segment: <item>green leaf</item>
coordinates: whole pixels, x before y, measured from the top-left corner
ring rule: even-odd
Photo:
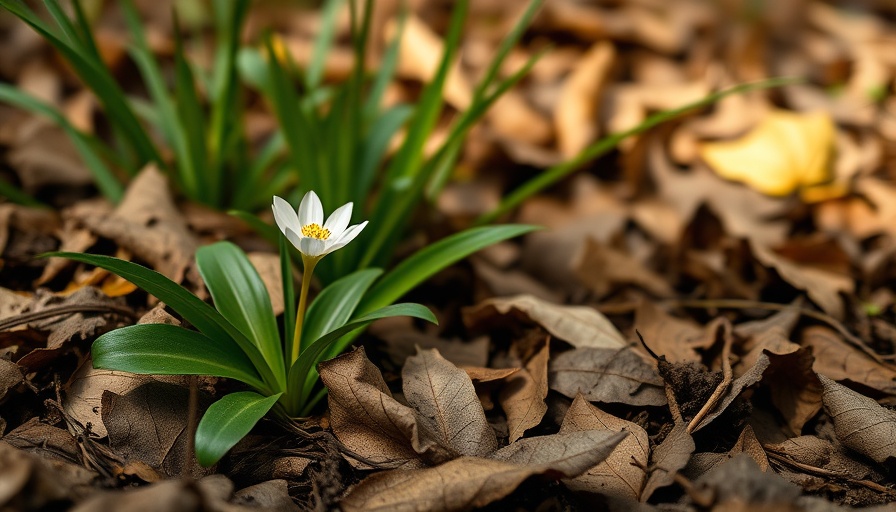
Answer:
[[[123,188],[121,184],[91,144],[91,138],[76,128],[58,111],[53,107],[7,84],[0,83],[0,101],[4,101],[37,114],[45,116],[52,120],[66,133],[86,165],[91,172],[101,193],[111,202],[118,203],[123,195]]]
[[[314,42],[312,57],[305,74],[305,85],[307,89],[314,89],[318,87],[322,80],[324,67],[334,40],[337,17],[339,13],[339,9],[345,2],[345,0],[328,0],[324,5],[322,9],[319,32]]]
[[[479,225],[491,223],[533,195],[579,169],[586,163],[607,153],[628,137],[640,134],[658,125],[682,115],[692,110],[710,105],[729,95],[760,89],[773,88],[798,83],[800,79],[788,78],[775,78],[762,81],[738,85],[709,95],[701,99],[678,108],[662,111],[651,116],[635,127],[613,134],[598,141],[583,150],[573,158],[551,167],[525,183],[506,196],[495,210],[481,216],[476,222]]]
[[[211,405],[198,425],[195,438],[196,457],[202,466],[208,467],[216,463],[238,442],[249,433],[257,423],[274,405],[281,395],[280,393],[267,397],[254,392],[244,391],[226,395]]]
[[[505,225],[473,228],[454,234],[427,246],[397,265],[366,294],[359,308],[362,313],[390,304],[433,275],[452,264],[492,244],[530,232],[539,228],[534,226],[509,224]]]
[[[373,269],[360,270],[335,281],[324,289],[309,306],[303,327],[302,340],[316,340],[325,334],[345,324],[351,317],[365,293],[375,280],[382,274],[382,269]]]
[[[340,327],[331,331],[317,339],[301,352],[299,357],[290,368],[288,382],[289,382],[287,403],[289,412],[294,415],[301,409],[310,392],[310,387],[306,385],[306,381],[326,350],[334,342],[343,336],[372,322],[379,319],[397,316],[408,316],[425,320],[434,323],[438,323],[432,312],[423,305],[411,303],[403,303],[384,307],[353,319]]]
[[[38,208],[48,208],[48,206],[35,199],[25,192],[3,179],[0,179],[0,197],[3,197],[15,203],[26,206]]]
[[[258,348],[238,329],[212,307],[160,273],[131,262],[107,256],[67,252],[53,252],[41,255],[41,257],[61,257],[103,268],[127,280],[156,297],[170,307],[206,336],[214,340],[229,338],[233,339],[252,362],[258,372],[270,388],[280,390],[277,384],[281,381],[275,377]]]
[[[120,328],[101,335],[93,344],[91,350],[94,367],[143,374],[174,375],[206,375],[229,378],[241,381],[261,391],[270,391],[261,379],[248,358],[229,336],[213,340],[200,333],[176,326],[164,324],[142,324]]]
[[[216,309],[258,347],[280,384],[285,385],[285,367],[279,333],[268,293],[263,281],[243,251],[230,242],[219,242],[200,248],[196,252],[196,260],[198,268],[213,298]]]

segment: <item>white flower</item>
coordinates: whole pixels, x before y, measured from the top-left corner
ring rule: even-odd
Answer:
[[[304,195],[297,213],[287,201],[274,195],[272,208],[276,222],[281,231],[287,238],[303,255],[313,258],[320,258],[344,246],[353,240],[367,224],[367,220],[360,224],[348,227],[352,213],[352,202],[348,203],[335,210],[325,222],[322,204],[315,192],[309,191]]]

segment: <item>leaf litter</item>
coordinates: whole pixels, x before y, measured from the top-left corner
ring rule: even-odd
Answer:
[[[896,188],[892,184],[896,65],[887,50],[896,37],[891,8],[883,2],[804,1],[743,15],[697,0],[665,4],[643,1],[585,3],[555,0],[546,3],[500,73],[509,75],[549,42],[554,47],[535,64],[529,77],[497,103],[464,147],[452,181],[429,214],[418,216],[411,245],[467,226],[525,178],[567,158],[606,134],[633,126],[658,109],[680,106],[720,87],[785,74],[804,76],[804,83],[731,97],[634,137],[569,179],[526,201],[512,219],[548,228],[483,252],[413,292],[444,320],[437,329],[397,320],[374,325],[355,350],[320,366],[328,402],[297,427],[265,421],[207,476],[190,460],[188,395],[195,384],[201,407],[235,386],[225,380],[133,376],[90,369],[89,344],[101,333],[152,312],[144,321],[177,323],[157,301],[105,272],[34,256],[53,249],[98,252],[145,263],[202,295],[205,291],[192,263],[197,246],[228,237],[247,249],[281,309],[276,251],[239,223],[180,199],[157,169],[145,168],[118,206],[97,198],[82,164],[58,129],[31,115],[0,107],[0,176],[54,208],[0,204],[0,481],[0,508],[13,510],[141,508],[146,510],[341,509],[465,510],[473,508],[655,510],[874,510],[896,501],[894,468],[896,296],[892,293]],[[79,129],[103,135],[103,113],[53,54],[27,29],[0,16],[0,77],[60,107]],[[446,118],[469,106],[472,85],[520,9],[511,2],[476,2],[445,92]],[[389,105],[413,99],[435,70],[447,4],[418,1],[406,23],[398,76],[383,96]],[[316,18],[274,6],[253,9],[247,37],[272,25],[299,66],[308,63]],[[128,93],[142,94],[127,71],[126,35],[105,8],[95,13],[101,49]],[[155,51],[170,56],[172,24],[159,6],[141,5]],[[352,67],[345,22],[338,23],[334,54],[323,64],[326,81],[344,78]],[[261,102],[252,102],[248,127],[258,142],[271,135],[274,124]],[[378,21],[394,18],[393,2],[374,2]],[[371,58],[378,58],[390,30],[381,22]]]

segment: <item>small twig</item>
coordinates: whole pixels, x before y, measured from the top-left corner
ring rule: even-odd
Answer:
[[[724,343],[722,353],[722,363],[723,379],[710,397],[704,405],[693,418],[688,425],[687,430],[687,434],[692,434],[698,427],[703,420],[718,404],[722,397],[728,390],[733,380],[733,373],[730,362],[730,358],[733,341],[733,336],[731,335],[730,328],[725,327]]]
[[[660,357],[648,346],[644,338],[639,331],[635,329],[636,334],[640,340],[642,345],[651,357],[655,360],[659,361]]]
[[[896,492],[892,489],[869,480],[861,480],[855,479],[844,473],[837,472],[795,461],[763,445],[763,448],[768,456],[782,464],[789,466],[813,475],[829,478],[840,478],[844,480],[867,488],[871,490],[892,496],[896,496]]]
[[[44,319],[63,315],[87,312],[116,313],[134,320],[140,317],[130,309],[125,307],[107,304],[82,304],[78,305],[67,305],[50,308],[40,311],[21,314],[15,317],[0,321],[0,332],[17,326]]]

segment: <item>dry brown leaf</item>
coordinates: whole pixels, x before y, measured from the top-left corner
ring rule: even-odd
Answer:
[[[615,61],[615,48],[609,41],[600,41],[593,45],[581,58],[565,81],[558,101],[554,109],[554,123],[557,134],[557,143],[561,154],[568,159],[576,155],[596,139],[599,134],[597,118],[599,102],[603,89],[609,80],[609,72]]]
[[[3,402],[7,394],[11,389],[15,388],[20,384],[24,382],[24,376],[18,366],[9,360],[0,358],[0,403]]]
[[[147,464],[161,475],[171,477],[183,475],[185,462],[189,464],[188,472],[196,478],[208,473],[208,468],[200,467],[193,457],[188,456],[187,426],[189,390],[185,387],[159,382],[147,382],[121,396],[105,390],[102,395],[101,419],[107,430],[110,447],[127,462],[132,461]],[[208,394],[200,393],[198,415],[202,414],[212,401]]]
[[[563,306],[550,303],[529,295],[522,295],[512,297],[491,299],[464,310],[464,323],[473,329],[481,329],[495,321],[496,317],[507,315],[512,319],[521,319],[539,324],[552,335],[577,347],[606,348],[617,348],[626,346],[625,339],[607,318],[593,308],[582,306]]]
[[[604,431],[586,431],[572,434],[537,437],[524,440],[509,446],[496,454],[501,460],[465,456],[432,468],[412,470],[395,470],[378,473],[367,478],[354,488],[340,504],[345,512],[358,511],[412,510],[441,512],[466,510],[487,505],[511,493],[527,478],[541,474],[557,477],[572,477],[582,473],[608,456],[626,434]]]
[[[658,297],[667,298],[675,296],[675,292],[669,283],[662,277],[631,255],[613,248],[589,238],[573,264],[575,273],[588,288],[599,298],[606,296],[613,291],[616,286],[623,285],[634,285]]]
[[[743,430],[734,446],[726,453],[707,452],[694,454],[686,467],[682,472],[687,478],[694,480],[716,467],[741,454],[747,454],[756,462],[760,470],[764,472],[770,469],[767,453],[757,438],[751,426],[747,425]]]
[[[539,424],[547,410],[547,405],[545,401],[548,391],[548,377],[549,343],[546,339],[541,349],[526,363],[525,367],[508,380],[501,389],[499,399],[502,408],[507,416],[508,434],[508,442],[513,443],[523,436],[525,431]]]
[[[802,332],[802,346],[811,347],[815,359],[813,368],[816,372],[837,381],[849,380],[889,394],[896,394],[896,371],[874,360],[859,350],[852,347],[845,342],[841,336],[831,329],[823,326],[810,326]]]
[[[641,502],[646,502],[656,490],[669,485],[673,483],[675,474],[686,466],[695,448],[694,440],[687,432],[687,426],[683,424],[676,424],[661,443],[653,449],[650,458],[650,466],[651,471],[645,484],[640,498]]]
[[[491,382],[506,379],[516,374],[522,368],[496,368],[474,367],[463,367],[463,369],[474,383],[478,383]]]
[[[93,491],[94,480],[98,478],[97,474],[69,461],[49,460],[16,448],[4,441],[0,441],[0,482],[4,482],[0,489],[0,507],[4,510],[42,510],[57,507],[64,503],[84,498]]]
[[[732,510],[746,511],[751,510],[776,511],[784,512],[791,510],[810,510],[811,508],[794,507],[794,502],[799,499],[802,492],[800,488],[791,484],[772,471],[762,471],[753,458],[746,453],[742,453],[713,468],[699,478],[696,483],[703,489],[708,489],[712,493],[717,511]]]
[[[880,479],[881,475],[873,468],[852,458],[842,451],[842,447],[837,446],[829,441],[814,435],[807,435],[787,439],[779,443],[766,443],[766,449],[770,452],[783,456],[797,463],[812,467],[821,468],[834,473],[856,479]]]
[[[559,433],[596,429],[605,429],[617,432],[627,431],[629,434],[610,455],[607,459],[576,478],[564,481],[565,485],[573,490],[590,492],[637,501],[646,480],[645,468],[647,467],[649,452],[649,441],[647,433],[640,426],[607,413],[591,404],[581,394],[576,396],[565,416]]]
[[[763,193],[781,196],[790,194],[800,189],[821,184],[831,179],[830,162],[834,140],[835,127],[829,115],[825,112],[807,113],[797,113],[780,110],[775,110],[768,113],[763,120],[746,135],[733,141],[723,141],[704,144],[701,149],[701,157],[723,177],[744,183]]]
[[[501,141],[511,145],[540,147],[551,139],[553,132],[550,122],[543,116],[529,105],[524,96],[512,89],[502,95],[486,113],[490,127],[494,130]]]
[[[90,205],[81,204],[67,211],[65,215],[74,219],[97,235],[111,239],[148,263],[157,271],[176,282],[180,283],[186,278],[193,286],[201,282],[198,272],[192,262],[197,243],[195,236],[188,229],[172,198],[167,179],[157,167],[149,165],[130,184],[122,201],[111,215]]]
[[[457,366],[484,367],[488,364],[489,341],[487,337],[483,336],[476,337],[468,341],[457,338],[449,339],[439,338],[437,334],[430,332],[421,332],[415,329],[409,318],[388,318],[373,324],[370,329],[371,334],[385,341],[383,349],[393,363],[399,367],[403,366],[406,359],[416,353],[417,348],[436,348],[443,357]]]
[[[17,141],[9,152],[8,161],[19,176],[23,190],[33,194],[48,186],[85,187],[93,183],[93,177],[64,131],[46,119],[34,117],[18,126],[15,134]]]
[[[406,400],[418,412],[417,419],[434,435],[436,440],[454,455],[485,456],[497,449],[497,441],[494,432],[488,423],[471,380],[466,373],[443,358],[436,349],[419,349],[417,355],[408,358],[402,371],[403,389]]]
[[[840,320],[843,316],[843,303],[839,293],[854,294],[855,286],[854,280],[849,276],[820,269],[812,266],[798,264],[781,256],[766,246],[756,243],[751,243],[751,249],[759,262],[768,267],[774,268],[784,280],[796,288],[806,291],[809,297],[827,313]]]
[[[650,301],[642,300],[639,304],[635,314],[634,326],[647,342],[653,352],[666,358],[670,362],[677,362],[700,361],[700,357],[692,347],[695,342],[703,340],[706,336],[706,331],[693,322],[673,317],[661,310]]]
[[[401,404],[393,398],[379,370],[367,359],[363,347],[319,365],[320,377],[328,391],[331,425],[334,433],[345,446],[368,459],[379,467],[398,467],[415,468],[425,466],[418,453],[438,452],[443,460],[450,458],[436,443],[420,432],[415,413],[411,408]],[[368,464],[349,458],[352,464],[360,468],[371,468]]]
[[[763,376],[770,364],[769,357],[765,354],[761,354],[752,368],[751,368],[738,378],[733,380],[719,402],[691,431],[696,432],[706,426],[721,415],[734,402],[744,389],[762,380]]]
[[[833,421],[835,433],[840,443],[882,464],[896,456],[896,413],[882,407],[874,400],[837,383],[823,375],[819,375],[824,390],[823,395],[824,408]]]
[[[564,352],[553,358],[550,364],[550,388],[572,398],[580,393],[590,401],[609,403],[622,403],[637,406],[659,406],[666,405],[667,401],[663,382],[655,368],[630,349],[580,348]]]
[[[279,255],[270,253],[251,252],[247,254],[249,260],[256,270],[263,281],[273,308],[274,315],[278,316],[283,313],[284,307],[284,296],[282,291],[282,287],[280,259]]]

